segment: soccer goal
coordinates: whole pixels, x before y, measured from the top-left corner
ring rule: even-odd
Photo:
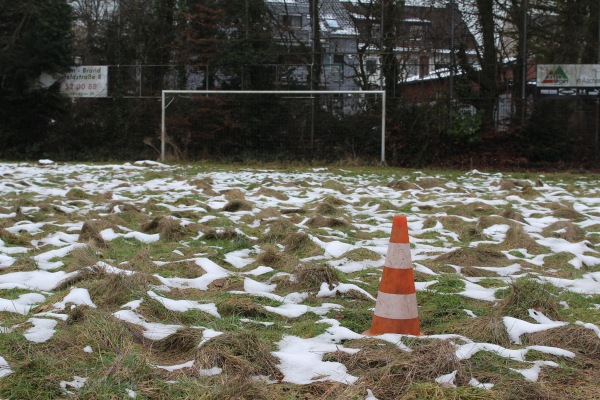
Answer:
[[[270,161],[293,160],[316,160],[331,161],[348,158],[385,162],[385,116],[386,102],[385,91],[375,90],[370,91],[278,90],[261,91],[215,90],[163,90],[161,101],[161,160],[171,159],[201,159],[246,160],[250,159]]]

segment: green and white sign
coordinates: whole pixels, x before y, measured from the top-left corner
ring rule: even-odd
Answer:
[[[576,96],[599,99],[600,94],[600,64],[541,64],[537,66],[537,91],[539,95],[546,96]]]
[[[550,87],[569,87],[580,88],[600,87],[600,64],[539,64],[537,67],[537,85],[539,88]]]

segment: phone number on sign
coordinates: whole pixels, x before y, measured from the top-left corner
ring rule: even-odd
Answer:
[[[97,90],[99,85],[95,84],[82,84],[66,83],[65,86],[65,90],[69,91],[76,90]]]

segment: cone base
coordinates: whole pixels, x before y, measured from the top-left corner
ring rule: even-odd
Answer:
[[[392,319],[375,316],[374,315],[371,328],[363,333],[365,335],[378,335],[387,333],[404,334],[417,336],[421,336],[419,318],[405,319]]]

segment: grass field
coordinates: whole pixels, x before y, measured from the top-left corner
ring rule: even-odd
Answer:
[[[64,164],[48,163],[0,163],[0,399],[185,399],[600,399],[600,175],[400,170],[381,167],[340,167],[208,165],[166,165],[148,161],[123,164]],[[371,323],[394,215],[407,215],[422,336],[391,334],[364,336]]]

